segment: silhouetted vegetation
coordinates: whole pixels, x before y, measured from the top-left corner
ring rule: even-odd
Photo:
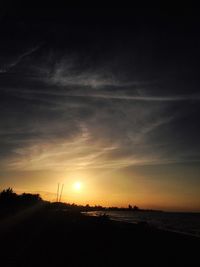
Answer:
[[[39,194],[35,194],[25,193],[19,195],[14,192],[12,188],[7,188],[0,192],[0,217],[15,213],[19,211],[38,204],[44,203],[44,202],[40,196]]]
[[[17,196],[17,194],[13,192],[12,188],[7,188],[9,189],[6,189],[1,192],[0,193],[0,204],[4,204],[11,205],[17,201],[18,194]]]
[[[42,201],[42,199],[39,194],[36,194],[24,193],[20,195],[18,195],[14,192],[13,192],[12,188],[7,188],[9,189],[6,189],[1,192],[0,193],[0,205],[5,205],[3,204],[10,205],[15,205],[19,204],[26,205],[30,205],[35,204]]]
[[[40,204],[48,204],[48,208],[53,209],[62,209],[66,211],[75,212],[101,211],[129,211],[136,212],[141,211],[139,212],[146,211],[154,211],[152,210],[141,209],[135,205],[133,205],[133,206],[129,204],[127,208],[123,207],[104,207],[100,205],[98,205],[90,206],[89,204],[83,205],[78,205],[74,203],[71,204],[69,203],[56,202],[52,203],[43,200],[39,194],[23,193],[18,195],[11,189],[13,188],[7,188],[0,192],[0,216],[15,212],[22,209],[32,206]]]
[[[182,266],[187,263],[189,267],[194,263],[199,263],[198,251],[199,247],[199,240],[191,237],[185,237],[175,233],[171,233],[148,227],[144,221],[139,224],[130,224],[111,221],[104,212],[105,208],[100,206],[92,206],[88,205],[82,206],[57,202],[53,203],[43,201],[38,194],[29,194],[25,193],[18,195],[10,188],[0,192],[0,212],[4,211],[8,216],[0,219],[0,234],[1,266],[49,266],[99,266],[103,267],[108,266],[132,266],[132,261],[137,266],[173,266]],[[101,217],[96,217],[85,216],[79,211],[90,211],[93,210],[102,210]],[[137,207],[129,205],[125,210],[137,211]],[[162,265],[164,258],[166,265]]]

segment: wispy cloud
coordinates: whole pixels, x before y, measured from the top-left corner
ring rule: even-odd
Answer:
[[[97,92],[93,92],[87,89],[83,93],[84,88],[77,88],[74,91],[70,89],[66,88],[65,89],[61,88],[56,90],[50,90],[18,89],[6,89],[7,92],[16,93],[20,93],[19,97],[34,99],[36,95],[44,96],[46,95],[50,96],[67,97],[76,97],[87,98],[115,100],[123,100],[151,102],[176,102],[185,101],[183,102],[192,101],[199,101],[200,99],[200,94],[196,93],[197,94],[181,95],[175,95],[167,96],[169,95],[164,96],[164,95],[160,96],[154,95],[129,95],[125,93],[116,92],[110,93],[109,92],[105,90],[101,90],[101,93]],[[51,101],[51,102],[52,103],[56,103],[56,101]],[[39,98],[36,99],[38,99],[45,100],[45,99]],[[46,99],[47,102],[51,100]],[[114,86],[113,84],[113,88],[114,90]]]
[[[164,119],[160,119],[151,123],[146,124],[131,135],[126,132],[119,132],[114,134],[115,128],[111,132],[113,135],[111,140],[106,140],[107,135],[108,133],[105,125],[101,128],[103,133],[95,134],[94,129],[97,127],[95,123],[92,129],[90,124],[80,123],[78,132],[70,137],[62,138],[58,138],[55,132],[55,138],[51,139],[39,138],[24,142],[18,147],[13,149],[14,155],[3,161],[4,167],[5,167],[11,170],[30,171],[42,170],[63,171],[72,171],[94,169],[109,170],[115,170],[133,166],[168,164],[182,162],[186,162],[187,158],[181,154],[172,156],[172,155],[167,156],[158,150],[153,151],[155,148],[155,144],[146,144],[146,139],[150,131],[154,131],[159,127],[170,122],[174,118],[170,117]],[[114,121],[111,125],[115,125]]]
[[[9,72],[12,68],[16,67],[23,59],[31,55],[35,52],[40,48],[40,45],[36,46],[17,56],[15,57],[17,58],[12,59],[12,61],[8,63],[3,66],[0,67],[0,73],[5,73]]]
[[[56,60],[56,64],[42,64],[38,67],[33,64],[30,68],[33,72],[31,77],[27,76],[13,77],[12,81],[8,79],[4,81],[1,91],[8,100],[8,107],[2,103],[6,119],[2,116],[1,145],[1,166],[8,169],[25,170],[61,170],[112,169],[123,168],[135,165],[169,164],[175,162],[181,162],[192,160],[189,149],[189,142],[183,142],[187,135],[183,131],[180,139],[173,133],[177,131],[176,125],[186,113],[190,111],[190,105],[197,106],[200,99],[200,94],[195,92],[180,94],[175,94],[172,90],[166,93],[160,90],[161,94],[156,94],[152,88],[153,84],[149,81],[142,82],[138,79],[125,79],[115,74],[110,67],[99,68],[83,67],[65,58],[60,60]],[[23,59],[39,49],[39,46],[21,55],[12,66],[20,67],[18,65]],[[193,160],[198,160],[197,145],[193,150]]]

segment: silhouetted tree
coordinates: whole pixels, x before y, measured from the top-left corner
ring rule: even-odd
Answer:
[[[1,192],[0,193],[0,203],[5,203],[9,204],[15,202],[17,198],[17,194],[13,192],[12,187],[11,189],[10,187],[6,189]]]
[[[11,213],[16,212],[21,209],[25,208],[29,206],[37,204],[43,201],[39,194],[36,194],[24,193],[20,195],[18,195],[14,192],[13,192],[12,188],[8,187],[10,188],[4,189],[4,190],[0,192],[0,215],[7,214]]]
[[[35,204],[42,201],[42,199],[39,194],[32,194],[28,193],[24,193],[20,195],[19,194],[19,199],[22,204],[29,205]]]

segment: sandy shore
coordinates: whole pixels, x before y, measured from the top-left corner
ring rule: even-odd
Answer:
[[[200,258],[198,254],[200,245],[200,239],[175,233],[159,230],[152,228],[145,224],[137,225],[112,221],[106,218],[102,218],[85,216],[80,213],[53,209],[43,207],[25,216],[15,222],[15,216],[12,217],[12,225],[8,226],[6,231],[1,231],[1,266],[86,266],[200,266]]]

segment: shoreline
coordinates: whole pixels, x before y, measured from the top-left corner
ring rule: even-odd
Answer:
[[[150,228],[159,230],[164,231],[171,233],[174,233],[186,236],[188,236],[200,239],[200,234],[193,234],[186,231],[185,232],[180,230],[172,229],[165,227],[155,225],[152,223],[150,223],[146,220],[138,220],[132,221],[129,219],[126,220],[126,217],[125,219],[115,218],[107,213],[106,213],[107,211],[91,211],[87,212],[80,212],[86,216],[93,217],[100,217],[104,214],[112,221],[113,221],[130,224],[134,225],[138,225],[142,224],[145,225]],[[109,210],[108,212],[110,212]]]
[[[157,229],[146,224],[135,224],[127,222],[115,221],[103,216],[99,217],[86,216],[77,211],[65,211],[48,207],[41,207],[41,209],[35,211],[16,223],[9,231],[5,232],[1,238],[2,266],[32,266],[76,266],[99,266],[103,267],[118,266],[130,266],[130,262],[135,262],[137,266],[149,266],[153,264],[155,266],[178,266],[182,265],[192,266],[200,261],[198,256],[197,258],[200,242],[199,238],[192,237]],[[167,262],[162,264],[163,260]]]

